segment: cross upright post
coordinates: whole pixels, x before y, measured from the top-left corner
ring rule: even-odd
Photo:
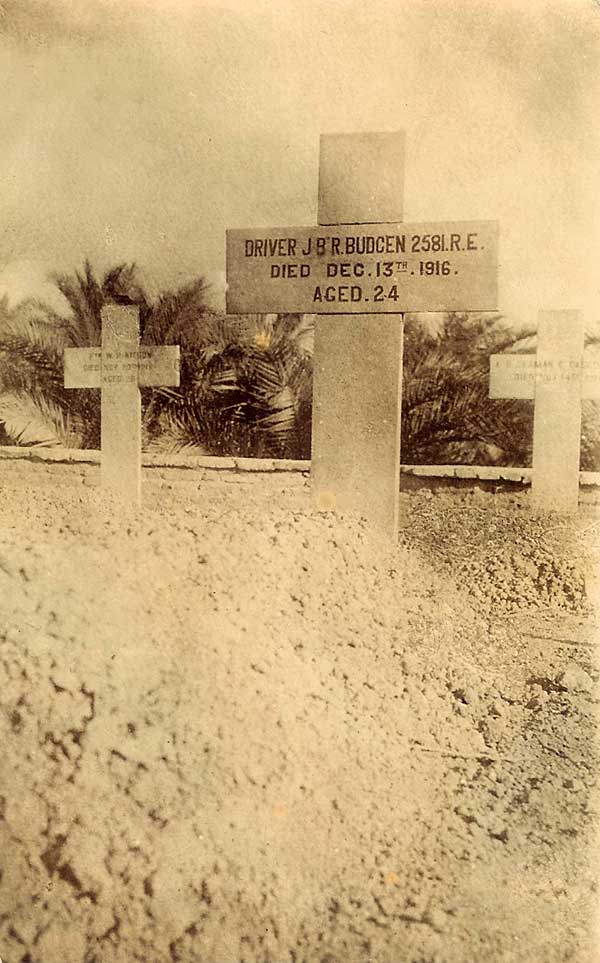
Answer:
[[[578,506],[581,429],[581,383],[584,336],[583,315],[579,312],[557,312],[543,311],[539,315],[536,364],[540,373],[535,388],[532,472],[532,491],[534,503],[539,509],[565,512],[576,511]],[[544,371],[553,371],[558,377],[544,377]]]
[[[130,501],[140,504],[141,498],[141,398],[137,377],[126,378],[110,375],[110,366],[103,378],[101,398],[101,483],[103,487],[119,493]],[[106,305],[102,312],[102,348],[103,368],[120,355],[131,357],[135,365],[140,343],[139,310],[136,306]]]
[[[403,314],[364,314],[315,315],[311,483],[313,504],[319,510],[356,513],[367,519],[371,527],[393,540],[397,539],[400,469]],[[318,220],[319,225],[361,224],[403,221],[404,132],[393,133],[322,135],[320,145]]]

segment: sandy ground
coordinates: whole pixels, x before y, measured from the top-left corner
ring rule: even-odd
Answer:
[[[308,481],[302,476],[147,470],[144,511],[126,512],[100,495],[95,467],[0,463],[0,588],[2,783],[0,802],[0,956],[5,963],[326,963],[591,963],[598,960],[597,650],[600,638],[590,603],[598,585],[589,563],[598,555],[598,509],[585,508],[575,520],[539,519],[527,512],[527,495],[421,491],[403,495],[401,544],[387,553],[370,543],[361,523],[309,514]]]

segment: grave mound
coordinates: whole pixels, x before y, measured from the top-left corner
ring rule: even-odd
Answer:
[[[586,816],[573,802],[584,798],[596,764],[584,736],[593,682],[585,665],[558,681],[568,662],[516,659],[498,669],[498,653],[507,653],[507,637],[498,623],[490,659],[490,619],[423,556],[446,520],[450,546],[459,524],[442,501],[421,511],[422,541],[383,554],[367,540],[363,525],[253,501],[250,487],[238,485],[234,496],[224,485],[200,506],[198,492],[149,488],[145,511],[123,509],[95,491],[30,489],[8,494],[0,510],[0,619],[3,627],[2,691],[11,695],[3,719],[12,776],[3,798],[2,844],[5,872],[0,890],[2,957],[36,963],[153,961],[278,963],[282,960],[339,963],[490,959],[518,933],[531,958],[554,961],[567,915],[584,933],[590,886],[582,855],[588,845]],[[546,877],[525,832],[540,826],[554,859],[573,892],[562,913],[534,888]],[[561,706],[560,735],[570,760],[548,760],[520,734],[544,718],[548,740],[554,724],[547,702]],[[517,882],[526,894],[508,926],[503,909]],[[524,942],[532,912],[541,920],[534,948]],[[515,802],[527,778],[531,803]],[[485,931],[481,929],[481,893],[487,900]],[[462,524],[476,526],[476,516],[463,510]],[[546,794],[532,790],[546,781]]]
[[[455,582],[458,590],[467,594],[482,615],[492,610],[508,616],[525,608],[548,612],[567,612],[584,614],[590,611],[597,598],[598,527],[593,515],[582,510],[579,518],[567,519],[558,515],[547,516],[527,510],[529,496],[500,495],[477,489],[461,498],[450,492],[433,495],[425,490],[412,498],[402,497],[403,520],[401,540],[405,546],[417,549],[431,561],[440,575]]]

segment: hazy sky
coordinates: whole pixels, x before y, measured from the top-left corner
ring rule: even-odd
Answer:
[[[532,320],[539,308],[581,307],[592,320],[600,316],[600,0],[175,0],[0,0],[1,117],[0,188],[0,288],[15,298],[30,293],[48,293],[42,282],[47,271],[75,269],[87,255],[99,269],[123,260],[137,260],[151,290],[178,284],[201,272],[215,284],[215,299],[224,286],[225,228],[315,224],[319,133],[403,129],[407,132],[405,220],[496,219],[500,221],[500,309],[516,320]]]

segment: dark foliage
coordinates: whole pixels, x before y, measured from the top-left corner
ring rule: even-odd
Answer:
[[[53,277],[71,310],[64,318],[37,301],[28,301],[11,310],[5,300],[0,302],[0,397],[4,407],[22,408],[21,428],[11,428],[13,443],[43,442],[98,447],[100,439],[100,391],[92,390],[66,391],[63,386],[63,348],[101,344],[101,308],[106,301],[139,305],[143,343],[181,345],[181,387],[142,390],[145,445],[162,450],[193,450],[212,454],[257,457],[310,458],[311,441],[313,327],[311,317],[298,315],[221,316],[207,307],[207,286],[202,278],[150,301],[133,264],[116,265],[98,279],[87,260],[81,272]],[[407,315],[405,319],[402,431],[403,463],[530,465],[534,407],[530,401],[501,401],[489,399],[489,354],[535,350],[534,330],[516,330],[495,314],[452,314],[442,316],[436,328],[431,328],[431,316]],[[597,403],[583,402],[582,469],[600,470],[600,422]],[[5,426],[1,437],[10,437]]]

